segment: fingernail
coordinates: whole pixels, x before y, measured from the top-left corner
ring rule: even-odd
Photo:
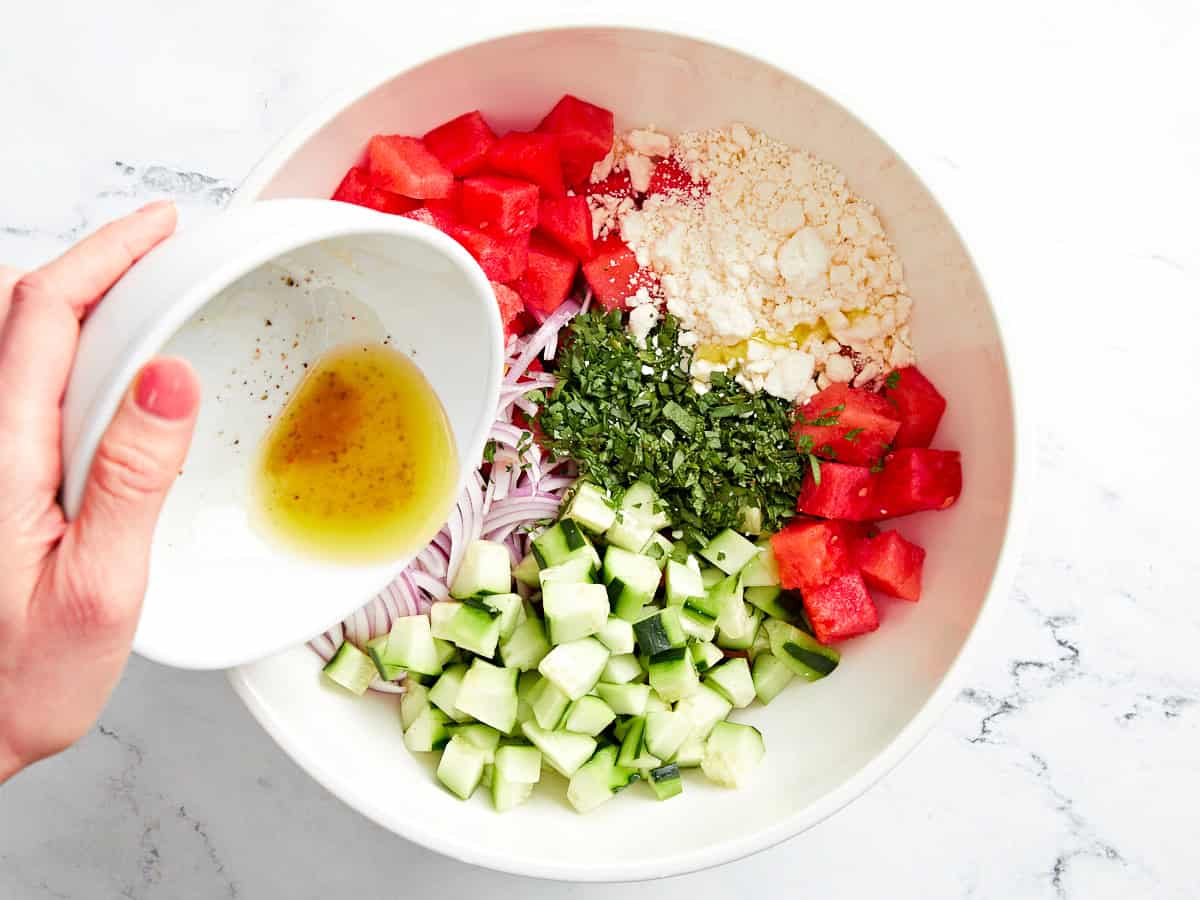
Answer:
[[[173,201],[165,199],[161,199],[147,204],[137,210],[138,214],[161,210],[173,206]]]
[[[142,369],[135,386],[134,397],[138,406],[147,413],[168,420],[181,420],[190,417],[197,408],[199,401],[199,385],[189,365],[181,359],[164,358],[153,360]]]

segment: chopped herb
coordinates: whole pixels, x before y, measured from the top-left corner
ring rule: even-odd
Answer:
[[[494,462],[495,455],[497,448],[496,442],[493,440],[489,440],[485,445],[483,452],[483,458],[485,462],[490,463]]]
[[[540,388],[529,391],[523,396],[531,402],[539,404],[545,402],[545,391]]]
[[[815,485],[820,486],[821,482],[820,463],[817,456],[810,454],[807,456],[809,464],[812,478]]]
[[[888,389],[895,389],[900,382],[901,374],[900,370],[894,370],[885,378],[885,384]]]
[[[865,429],[861,427],[857,427],[851,429],[845,433],[844,438],[847,441],[852,443],[856,442]]]

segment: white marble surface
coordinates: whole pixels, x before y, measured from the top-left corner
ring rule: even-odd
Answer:
[[[1200,357],[1200,239],[1194,216],[1200,188],[1200,10],[1192,0],[1134,3],[1010,2],[984,17],[973,3],[795,3],[786,21],[766,2],[694,3],[686,14],[795,53],[798,68],[844,86],[873,124],[921,169],[964,228],[1013,323],[1014,358],[1031,382],[1038,427],[1032,525],[1016,585],[971,667],[967,686],[929,738],[879,786],[821,827],[770,851],[708,873],[624,888],[534,882],[472,869],[392,837],[341,805],[288,760],[242,709],[221,676],[171,672],[135,659],[98,726],[78,747],[0,787],[0,897],[16,900],[412,896],[425,889],[498,898],[726,896],[749,888],[766,896],[938,898],[1190,898],[1200,894],[1193,842],[1200,819],[1200,683],[1195,451],[1200,432],[1193,366]],[[189,218],[209,214],[223,203],[258,156],[323,94],[342,87],[360,65],[375,68],[471,21],[501,14],[492,4],[445,1],[417,14],[404,2],[213,0],[205,3],[16,1],[5,5],[0,73],[0,260],[33,266],[108,217],[160,196],[175,197]],[[551,0],[503,6],[616,15],[637,11],[640,2]]]

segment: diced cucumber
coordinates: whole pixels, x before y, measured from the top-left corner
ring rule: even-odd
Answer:
[[[437,778],[452,792],[462,799],[468,799],[479,785],[485,763],[485,753],[464,737],[456,736],[449,741],[444,749],[437,768]]]
[[[672,711],[661,711],[646,713],[646,727],[644,739],[649,752],[662,760],[670,760],[675,757],[680,748],[690,735],[692,730],[692,724],[687,717]]]
[[[650,486],[644,482],[636,482],[627,489],[619,506],[619,511],[624,512],[642,521],[653,531],[660,531],[671,524],[665,505]]]
[[[613,523],[616,513],[606,493],[596,485],[586,482],[581,482],[576,487],[574,495],[567,505],[564,516],[573,520],[592,533],[600,534],[606,531]]]
[[[612,525],[605,533],[605,539],[609,545],[619,547],[634,553],[640,553],[645,548],[652,538],[656,530],[641,520],[625,512],[619,510]]]
[[[645,713],[651,689],[648,685],[628,683],[624,684],[610,684],[602,682],[596,686],[596,691],[600,698],[604,700],[617,715],[626,716],[639,716]]]
[[[482,600],[471,600],[463,602],[445,601],[433,604],[430,611],[431,632],[434,637],[449,641],[458,647],[486,658],[493,658],[499,640],[501,623],[499,611]]]
[[[636,781],[640,780],[640,774],[638,770],[617,764],[613,767],[610,779],[610,787],[613,793],[616,794]]]
[[[627,585],[620,579],[612,579],[606,586],[610,608],[613,614],[632,623],[644,617],[647,613],[649,598],[643,593]]]
[[[660,766],[662,761],[647,750],[644,743],[645,721],[644,716],[635,716],[629,722],[629,726],[622,741],[617,761],[618,765],[633,769],[645,769]]]
[[[586,538],[574,520],[570,519],[563,519],[546,530],[532,542],[531,550],[541,568],[555,566],[567,560],[575,552],[588,545]]]
[[[665,572],[666,594],[667,603],[672,606],[681,605],[689,598],[696,597],[704,597],[707,593],[701,576],[698,570],[672,559],[667,561]]]
[[[453,721],[462,722],[469,720],[470,716],[457,708],[456,701],[461,685],[467,671],[467,666],[463,664],[456,664],[446,668],[431,688],[429,694],[429,702],[441,710]]]
[[[720,722],[713,729],[706,742],[701,768],[705,775],[716,783],[727,787],[736,788],[744,784],[765,754],[765,747],[761,733],[752,726],[728,722]]]
[[[717,568],[709,566],[701,567],[701,578],[706,591],[710,591],[715,585],[727,577],[723,571]]]
[[[687,639],[687,635],[681,625],[678,607],[669,607],[633,623],[635,639],[641,651],[651,656],[672,648],[685,646]]]
[[[378,675],[385,681],[396,681],[406,673],[404,667],[386,661],[386,651],[389,635],[385,633],[365,641],[364,650],[375,666]]]
[[[680,748],[674,761],[679,768],[695,768],[701,765],[704,756],[705,740],[695,737],[690,737]]]
[[[518,685],[517,689],[518,703],[517,719],[520,724],[535,718],[530,702],[530,697],[537,684],[542,681],[541,675],[535,669],[521,672],[518,678]]]
[[[587,637],[558,645],[539,664],[538,670],[572,700],[577,699],[591,690],[596,684],[610,654],[606,647],[595,638]]]
[[[690,650],[694,664],[698,672],[702,673],[723,661],[724,655],[718,647],[708,642],[700,642],[691,645]]]
[[[597,584],[546,584],[543,589],[543,609],[549,628],[549,636],[552,644],[562,644],[595,634],[607,623],[609,612],[608,597],[604,586]]]
[[[617,748],[610,745],[597,750],[595,755],[573,773],[568,786],[567,799],[575,810],[582,814],[594,810],[615,796],[611,785],[617,754]]]
[[[723,631],[718,633],[716,640],[717,646],[730,650],[747,650],[752,647],[758,633],[763,616],[761,610],[743,603],[747,622],[742,633],[737,635],[733,635]]]
[[[593,582],[596,570],[596,565],[589,554],[580,554],[571,557],[556,565],[539,570],[539,585],[543,590],[550,585],[558,583],[567,584],[589,584]]]
[[[777,563],[770,540],[759,541],[760,553],[748,563],[741,573],[744,586],[748,588],[778,585],[780,580]]]
[[[371,681],[377,674],[376,665],[368,655],[348,641],[344,641],[323,669],[325,677],[354,694],[361,696],[367,689]]]
[[[613,655],[634,653],[635,641],[632,623],[624,619],[610,615],[607,620],[605,626],[595,635],[609,650]]]
[[[645,714],[662,711],[669,711],[672,707],[660,697],[657,692],[651,689],[647,695],[645,709]]]
[[[600,683],[623,684],[639,680],[645,674],[637,656],[632,653],[626,654],[615,654],[610,656],[600,677]]]
[[[667,800],[682,793],[683,789],[682,777],[678,766],[674,764],[666,764],[649,770],[645,776],[658,800]]]
[[[400,707],[402,729],[407,730],[423,709],[429,706],[429,689],[415,682],[408,682],[405,687],[405,693],[401,696]]]
[[[554,730],[558,728],[569,707],[571,700],[554,683],[542,677],[529,693],[528,700],[533,714],[533,718],[539,727],[548,730]]]
[[[516,668],[521,671],[534,670],[552,648],[546,634],[543,622],[535,617],[529,617],[518,625],[511,635],[500,643],[500,656],[506,667]]]
[[[503,594],[511,591],[511,556],[507,547],[501,543],[483,540],[476,540],[467,545],[462,561],[450,589],[451,596],[458,599],[484,594]]]
[[[761,652],[756,656],[752,669],[752,678],[756,696],[765,705],[769,704],[791,681],[795,676],[789,666],[769,652]]]
[[[763,518],[761,508],[757,507],[744,506],[739,511],[739,529],[743,534],[752,535],[760,535],[763,529]]]
[[[516,725],[517,705],[516,685],[519,672],[516,668],[500,668],[477,657],[464,677],[454,703],[458,710],[501,732],[511,733]]]
[[[710,642],[714,639],[716,632],[716,620],[703,613],[697,611],[690,606],[690,600],[696,598],[689,598],[689,604],[678,607],[681,627],[689,639],[702,642]]]
[[[463,724],[447,724],[447,731],[451,738],[461,736],[485,753],[485,764],[489,766],[494,763],[495,753],[498,748],[501,738],[501,733],[495,729],[484,724],[471,722]]]
[[[539,574],[540,567],[533,553],[528,553],[513,570],[513,577],[520,583],[532,588],[540,588],[540,582]]]
[[[705,676],[705,680],[728,700],[736,708],[745,708],[755,699],[755,687],[752,679],[750,667],[746,659],[741,657],[731,657],[712,668]]]
[[[605,701],[597,696],[585,695],[572,703],[565,717],[562,728],[567,731],[595,736],[599,735],[615,718],[615,713]]]
[[[665,702],[676,702],[693,694],[700,686],[699,679],[687,648],[679,647],[664,651],[650,658],[648,669],[650,684]]]
[[[511,782],[533,784],[540,780],[542,753],[535,746],[510,744],[498,747],[495,752],[494,764],[497,775]]]
[[[750,630],[750,617],[743,600],[743,589],[738,575],[730,575],[713,587],[710,593],[710,601],[718,607],[717,625],[720,632],[732,639],[752,637]]]
[[[748,650],[748,654],[752,663],[760,653],[770,653],[770,641],[765,628],[761,624],[755,633],[753,642]]]
[[[824,646],[802,630],[785,622],[775,619],[768,619],[765,626],[771,643],[771,652],[800,678],[807,681],[814,681],[826,676],[837,667],[841,655],[833,648]]]
[[[499,634],[501,641],[510,636],[518,625],[527,619],[522,599],[518,594],[511,593],[488,596],[485,602],[490,606],[500,611],[500,630]]]
[[[653,559],[660,570],[664,568],[674,548],[673,543],[663,535],[656,532],[652,536],[649,542],[643,549],[642,554]]]
[[[501,813],[509,811],[527,801],[532,794],[534,784],[530,783],[512,781],[497,774],[493,774],[490,789],[494,809]]]
[[[458,648],[451,642],[435,636],[433,639],[438,662],[440,666],[444,667],[457,660],[459,653]],[[431,634],[432,632],[432,622],[431,624]]]
[[[696,692],[676,704],[675,712],[683,716],[691,725],[689,740],[697,738],[701,740],[706,738],[716,723],[724,719],[730,712],[733,706],[723,696],[708,685],[702,684]]]
[[[783,590],[777,585],[770,585],[766,586],[749,587],[744,590],[744,599],[768,615],[789,622],[793,617],[792,613],[783,605]]]
[[[543,755],[544,761],[563,776],[569,778],[595,753],[597,742],[590,736],[563,731],[550,731],[542,728],[531,722],[526,722],[521,726],[525,735]]]
[[[605,551],[602,576],[606,583],[616,578],[620,579],[632,588],[641,592],[649,598],[653,597],[659,585],[662,573],[652,558],[611,545]]]
[[[728,575],[738,574],[759,552],[759,548],[741,535],[729,528],[721,532],[699,551],[702,556]]]
[[[396,668],[427,675],[439,675],[443,667],[438,659],[438,652],[433,640],[428,617],[421,615],[396,618],[381,647],[376,647],[371,654],[382,674]]]
[[[446,726],[449,719],[443,711],[427,704],[420,710],[405,731],[404,740],[406,747],[413,752],[431,752],[443,748],[450,739]]]

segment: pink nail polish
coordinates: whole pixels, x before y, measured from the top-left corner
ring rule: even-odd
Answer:
[[[188,418],[197,408],[199,401],[199,386],[187,363],[179,359],[164,358],[154,360],[143,368],[137,380],[134,393],[135,402],[146,412],[166,420],[179,420]]]

